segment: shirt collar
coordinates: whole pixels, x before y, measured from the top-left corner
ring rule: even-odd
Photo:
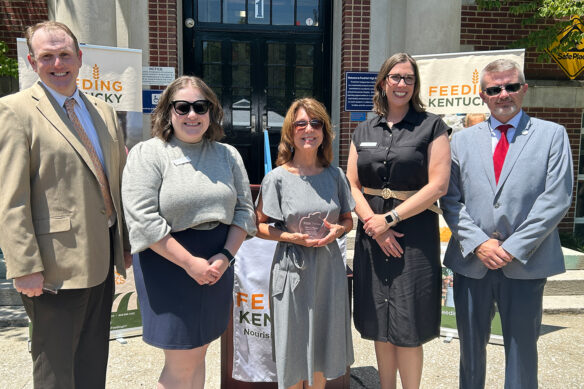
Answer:
[[[66,96],[59,93],[45,84],[45,83],[41,81],[43,85],[51,94],[55,99],[59,105],[59,106],[63,107],[65,103],[65,101],[69,98],[73,98],[80,106],[81,104],[81,100],[80,96],[79,89],[76,88],[74,93],[70,96]]]
[[[496,129],[499,126],[503,124],[507,124],[511,125],[515,129],[518,127],[521,117],[523,113],[523,110],[520,110],[513,118],[506,123],[503,123],[497,120],[495,117],[491,116],[489,120],[490,125],[492,130]]]
[[[407,113],[404,117],[401,122],[403,122],[416,123],[417,119],[420,114],[419,112],[418,112],[410,105],[409,109]],[[378,115],[377,121],[377,125],[383,124],[387,124],[386,116],[382,115]]]

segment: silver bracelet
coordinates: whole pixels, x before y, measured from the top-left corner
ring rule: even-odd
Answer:
[[[390,211],[394,217],[394,219],[396,222],[396,224],[402,221],[401,220],[401,219],[398,213],[395,208]]]

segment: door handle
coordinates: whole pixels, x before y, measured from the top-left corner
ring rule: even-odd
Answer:
[[[251,133],[255,133],[256,131],[256,115],[254,114],[251,115],[250,126],[247,128],[249,128]]]
[[[269,127],[268,126],[268,118],[267,114],[264,113],[262,116],[262,130],[265,131],[269,130],[271,128]]]

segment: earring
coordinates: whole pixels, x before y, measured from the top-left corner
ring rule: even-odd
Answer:
[[[384,96],[385,98],[386,94],[385,90],[381,90],[381,94],[383,98]]]

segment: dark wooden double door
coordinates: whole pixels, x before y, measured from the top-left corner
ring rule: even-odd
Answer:
[[[300,37],[289,34],[234,32],[199,32],[193,41],[194,49],[191,73],[200,76],[217,93],[225,113],[223,125],[226,133],[224,141],[235,146],[241,154],[244,160],[251,184],[259,184],[264,174],[264,130],[268,131],[272,161],[276,158],[280,132],[288,107],[297,97],[312,96],[321,101],[325,98],[325,78],[330,76],[323,68],[323,48],[322,35],[318,34]]]

